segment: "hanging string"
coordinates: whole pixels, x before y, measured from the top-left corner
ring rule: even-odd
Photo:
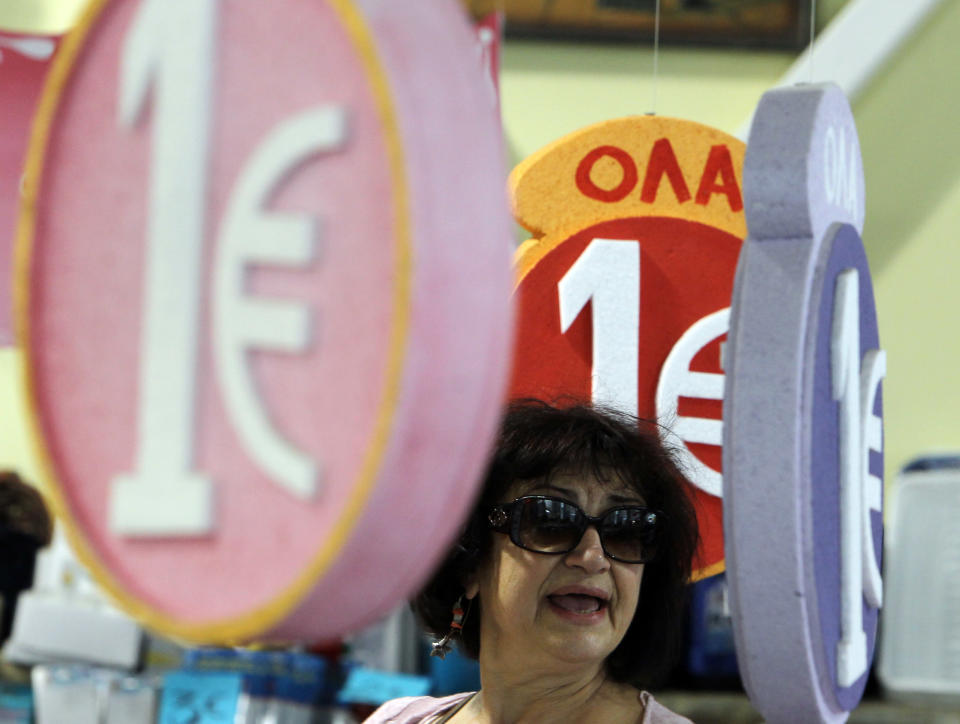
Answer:
[[[659,47],[660,19],[661,4],[660,0],[656,0],[655,11],[654,34],[653,59],[653,72],[652,85],[651,108],[646,115],[655,115],[657,107],[658,95]]]
[[[811,0],[810,31],[810,38],[808,48],[808,82],[812,84],[814,81],[814,47],[816,20],[816,0]]]

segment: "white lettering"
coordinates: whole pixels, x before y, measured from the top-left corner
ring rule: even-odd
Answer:
[[[677,414],[680,397],[723,400],[725,374],[690,371],[690,365],[696,354],[708,344],[729,331],[730,308],[723,308],[696,321],[679,339],[669,353],[661,369],[656,392],[657,419],[669,427],[684,441],[722,446],[723,422],[717,419],[683,416]],[[710,495],[722,497],[722,475],[704,464],[684,446],[681,451],[687,477],[691,483]]]
[[[130,129],[137,123],[152,90],[154,120],[152,137],[139,388],[137,451],[134,472],[114,478],[110,514],[111,527],[118,533],[146,535],[198,535],[212,530],[212,485],[209,479],[192,468],[193,408],[201,268],[207,187],[209,133],[211,126],[217,7],[217,0],[144,0],[138,9],[122,49],[119,94],[119,125]]]
[[[565,333],[587,303],[592,301],[592,399],[595,404],[607,405],[633,415],[638,412],[638,383],[640,280],[639,241],[594,239],[558,283],[561,332]]]
[[[218,0],[143,0],[126,37],[121,60],[118,124],[124,129],[135,126],[151,92],[155,95],[149,191],[135,470],[113,478],[110,502],[110,527],[116,533],[133,536],[186,536],[213,532],[213,481],[193,467],[193,429],[207,186]],[[313,259],[315,220],[294,214],[267,213],[263,206],[292,170],[314,154],[339,148],[346,141],[346,115],[341,107],[314,108],[279,123],[255,150],[234,186],[221,227],[213,284],[213,326],[215,367],[230,421],[247,452],[272,481],[298,497],[309,498],[316,490],[319,464],[295,448],[274,429],[255,388],[245,355],[250,348],[299,352],[311,343],[309,312],[297,303],[244,296],[246,266],[256,263],[304,267]]]
[[[592,399],[594,403],[609,405],[634,415],[638,409],[638,366],[640,331],[640,246],[638,241],[594,239],[568,271],[558,285],[561,332],[566,332],[588,302],[592,302]],[[706,345],[727,332],[729,328],[729,307],[706,316],[691,326],[675,344],[661,369],[656,392],[656,412],[658,419],[667,424],[685,442],[722,445],[722,420],[677,415],[679,397],[723,400],[724,374],[690,371],[690,364],[695,355]],[[704,464],[684,446],[682,453],[686,473],[691,482],[705,492],[718,497],[722,496],[722,475]]]
[[[862,363],[860,385],[862,425],[861,435],[862,453],[863,496],[862,515],[863,546],[862,553],[864,593],[870,605],[879,609],[883,604],[881,571],[876,558],[871,515],[871,511],[882,512],[882,478],[869,472],[869,451],[883,452],[883,437],[882,418],[873,413],[881,381],[886,375],[886,356],[883,350],[870,350],[865,355]]]
[[[824,148],[824,188],[828,202],[842,208],[856,221],[858,213],[857,152],[856,144],[852,142],[848,144],[845,130],[830,126],[825,133]]]
[[[840,461],[841,571],[841,638],[837,646],[837,682],[844,687],[853,685],[867,670],[867,640],[863,625],[863,596],[871,607],[878,607],[882,602],[882,584],[879,568],[874,557],[870,509],[881,509],[881,483],[878,477],[869,475],[868,456],[870,449],[880,450],[882,445],[882,421],[872,413],[879,384],[885,374],[885,354],[879,350],[870,350],[860,363],[859,278],[857,269],[846,269],[837,278],[831,342],[831,377],[833,396],[840,406],[839,445]]]
[[[305,112],[278,125],[256,150],[243,171],[230,198],[220,236],[214,283],[214,347],[218,376],[230,419],[249,453],[268,476],[302,499],[313,495],[316,488],[317,464],[282,438],[272,426],[258,396],[246,359],[246,349],[254,347],[292,352],[304,350],[310,342],[310,322],[307,310],[293,303],[262,299],[254,301],[244,296],[245,267],[251,262],[305,266],[313,257],[313,244],[316,233],[314,220],[288,214],[265,214],[263,207],[277,185],[293,169],[311,155],[340,147],[346,141],[346,115],[342,108],[326,107]]]
[[[827,128],[825,135],[824,146],[824,170],[823,168],[826,199],[831,203],[836,203],[837,191],[835,171],[836,167],[837,147],[836,132],[833,126]]]

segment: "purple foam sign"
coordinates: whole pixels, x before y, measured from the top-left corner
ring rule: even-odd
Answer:
[[[863,219],[863,173],[855,127],[847,101],[834,85],[815,85],[769,91],[760,102],[748,143],[744,172],[745,205],[749,234],[740,256],[731,311],[724,413],[724,522],[727,568],[738,660],[744,684],[752,701],[768,722],[842,722],[861,700],[873,654],[882,589],[881,581],[883,454],[881,385],[886,363],[879,341],[870,272],[860,235]]]

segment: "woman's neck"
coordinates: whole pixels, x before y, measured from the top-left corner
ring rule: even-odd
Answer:
[[[637,690],[608,680],[602,665],[591,667],[554,666],[549,669],[533,667],[525,664],[512,666],[501,659],[493,663],[484,661],[481,653],[481,690],[463,711],[463,720],[493,724],[517,724],[548,722],[559,724],[573,724],[577,722],[594,722],[637,721],[639,703]]]

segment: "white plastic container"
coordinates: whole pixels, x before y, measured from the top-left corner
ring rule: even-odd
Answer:
[[[40,552],[37,557],[33,588],[19,596],[11,635],[3,650],[4,659],[23,664],[70,662],[86,663],[122,669],[134,669],[140,662],[144,633],[139,624],[109,603],[77,560],[58,524],[50,547]]]
[[[903,699],[943,700],[960,704],[960,470],[942,469],[904,473],[898,478],[891,506],[885,550],[884,573],[885,603],[881,619],[879,659],[877,673],[883,687],[890,696]]]

